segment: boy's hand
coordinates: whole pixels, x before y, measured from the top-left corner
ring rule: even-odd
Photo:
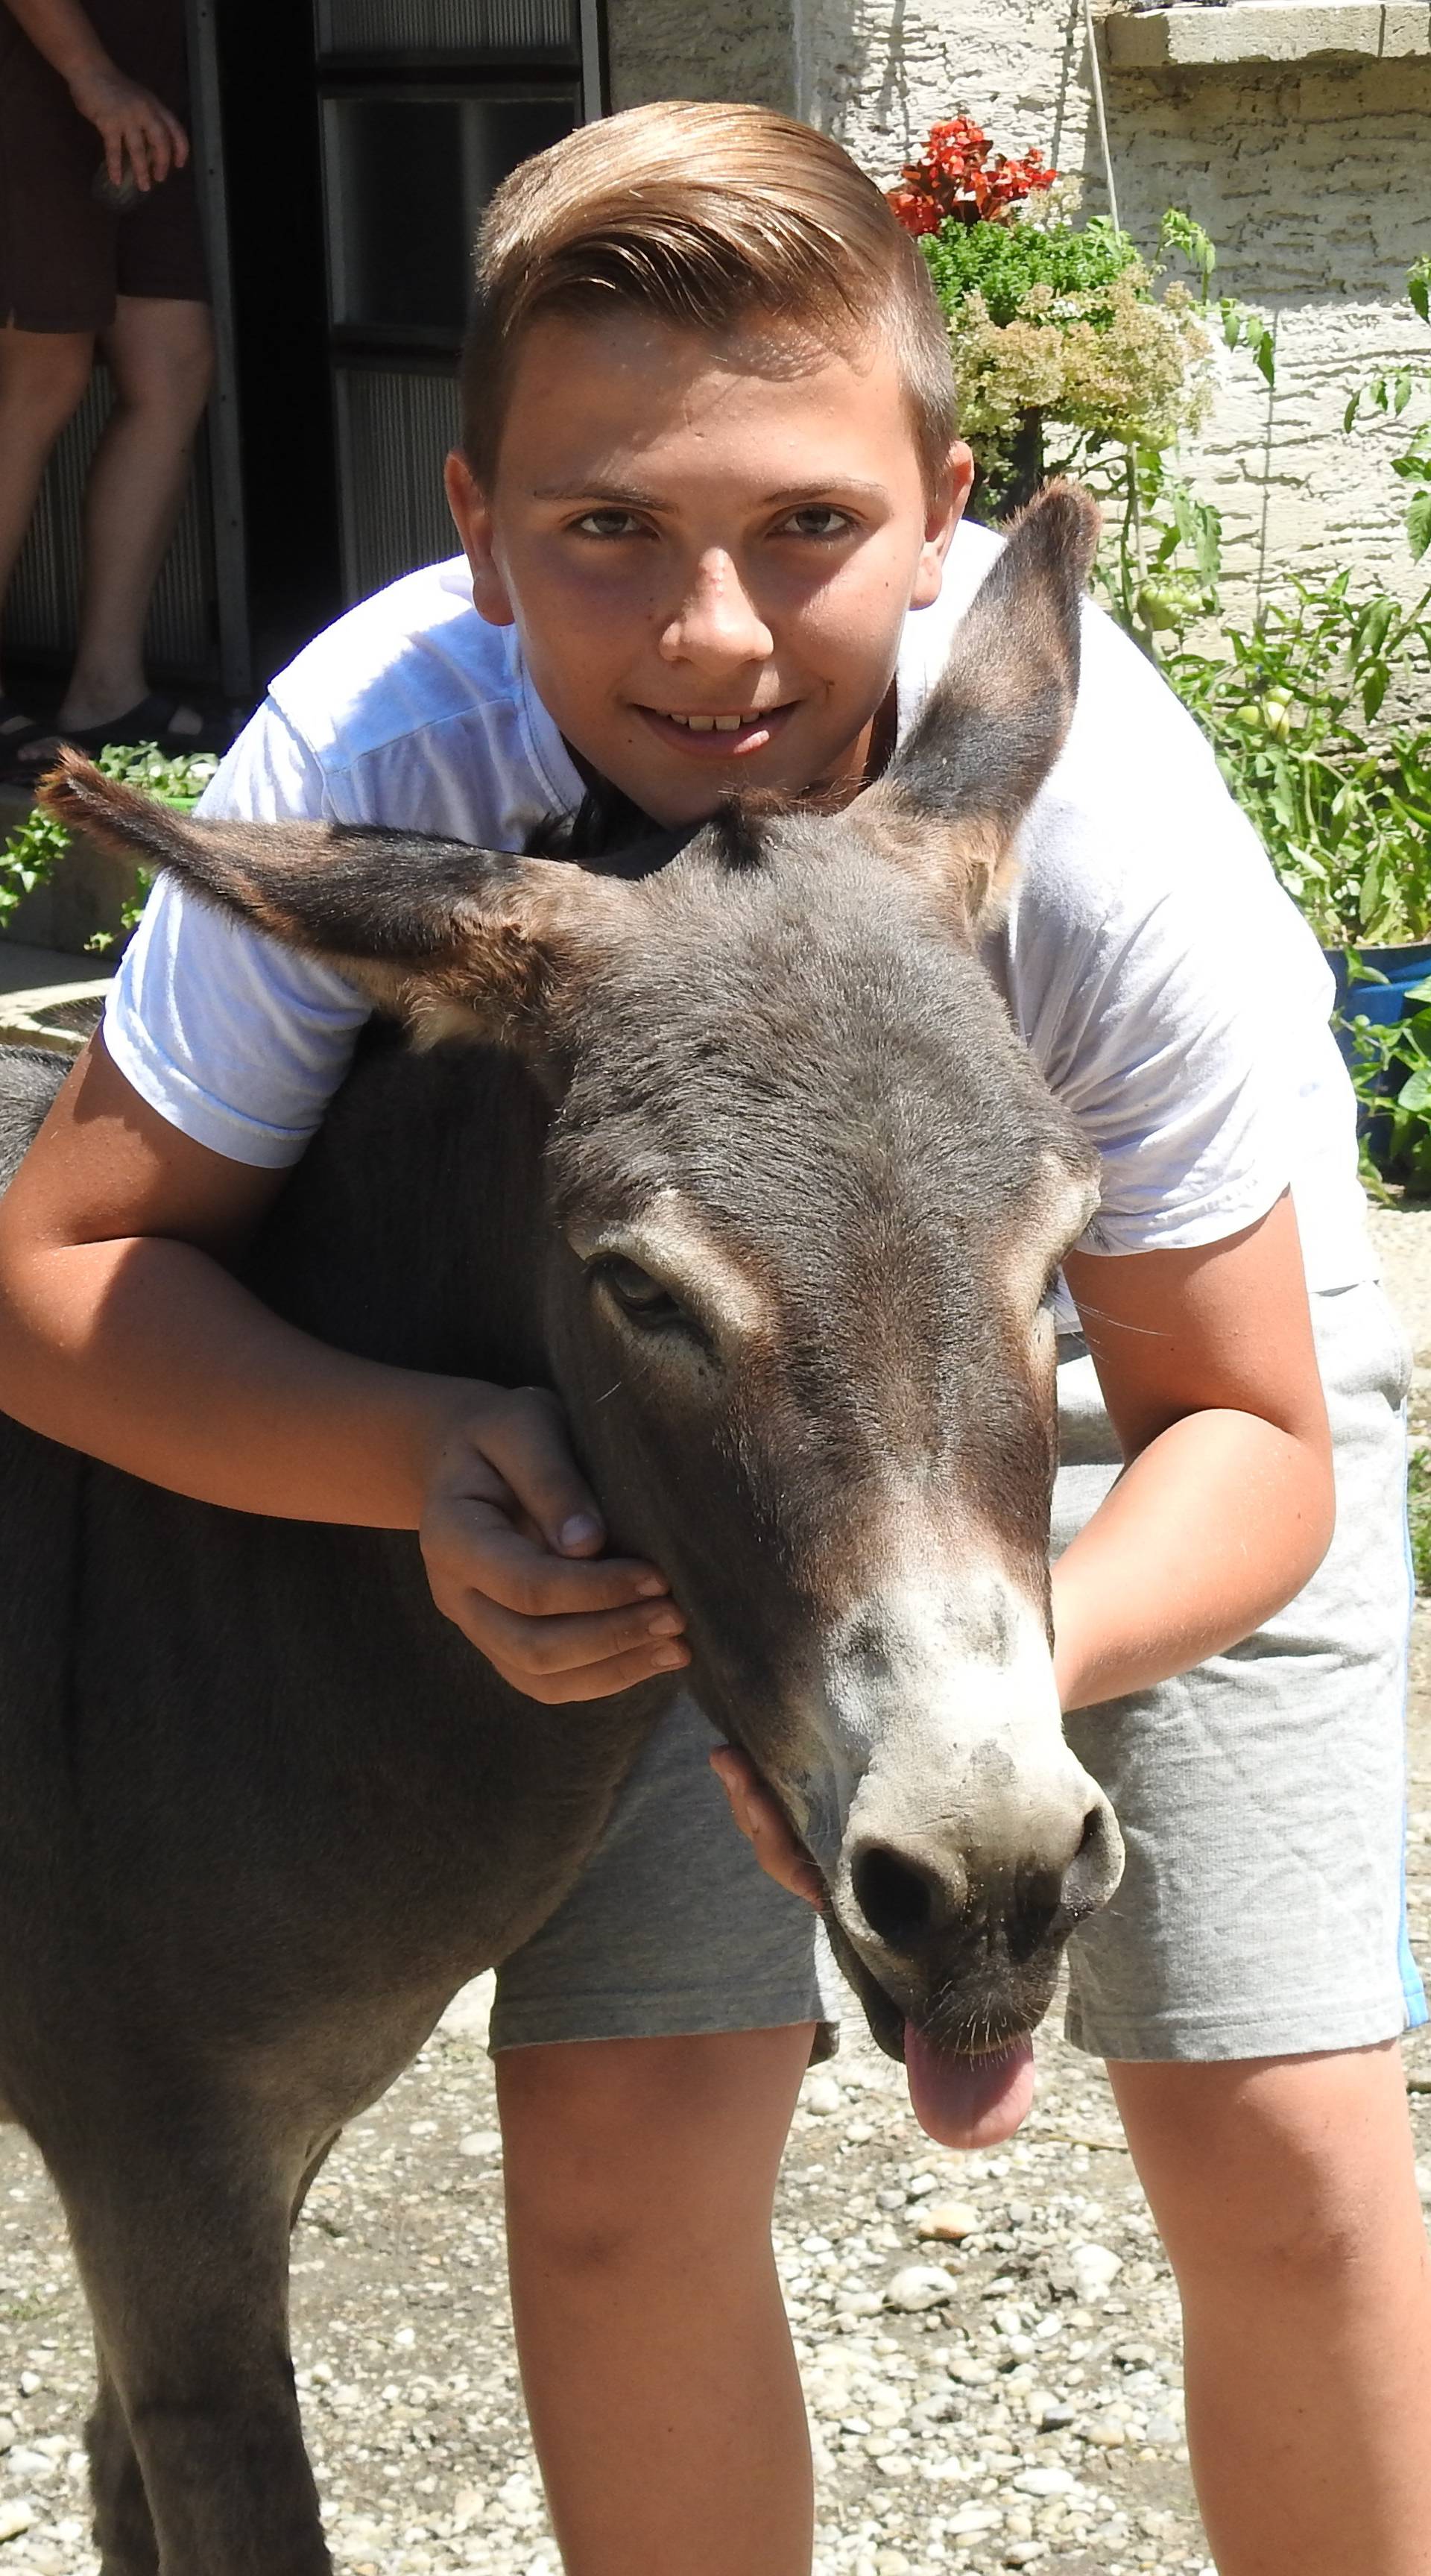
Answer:
[[[658,1569],[638,1561],[599,1557],[605,1534],[595,1502],[572,1461],[558,1399],[544,1390],[477,1388],[437,1444],[427,1478],[420,1541],[434,1601],[515,1689],[548,1706],[615,1695],[658,1673],[676,1670],[691,1660],[681,1634],[685,1624]]]
[[[762,1868],[780,1884],[818,1911],[823,1911],[824,1894],[819,1875],[799,1843],[777,1803],[765,1787],[748,1756],[728,1744],[716,1749],[710,1756],[711,1765],[725,1789],[736,1824],[749,1841]]]

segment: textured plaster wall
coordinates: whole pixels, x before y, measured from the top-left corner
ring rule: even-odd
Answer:
[[[790,111],[794,106],[791,0],[703,0],[606,0],[612,107],[618,109],[661,98],[743,99]]]
[[[1387,464],[1395,436],[1380,426],[1347,440],[1340,422],[1350,388],[1383,366],[1431,354],[1431,336],[1404,302],[1405,269],[1431,242],[1431,60],[1341,66],[1334,63],[1159,75],[1104,73],[1120,218],[1149,247],[1165,204],[1186,206],[1220,244],[1219,285],[1276,319],[1278,384],[1272,396],[1248,361],[1219,352],[1217,409],[1199,444],[1198,481],[1224,511],[1233,597],[1245,610],[1290,567],[1312,574],[1351,562],[1410,591],[1413,581],[1398,522],[1405,494]],[[1062,168],[1082,173],[1090,212],[1106,205],[1080,6],[1059,0],[771,0],[743,10],[721,0],[693,12],[689,0],[608,0],[615,105],[670,94],[743,96],[794,108],[842,139],[877,177],[889,179],[935,117],[968,107],[1009,150],[1039,144]]]

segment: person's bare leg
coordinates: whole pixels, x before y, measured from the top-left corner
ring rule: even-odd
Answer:
[[[0,604],[4,597],[29,528],[44,469],[55,440],[76,409],[88,383],[93,357],[93,337],[87,333],[35,332],[10,326],[0,327]],[[19,730],[18,719],[0,729],[0,750],[7,730]]]
[[[1204,2523],[1223,2576],[1431,2576],[1431,2286],[1398,2047],[1387,2046],[1334,2055],[1225,2064],[1111,2064],[1109,2070],[1135,2162],[1178,2279],[1184,2310],[1188,2440]]]
[[[76,658],[59,714],[60,726],[92,727],[121,714],[146,694],[142,639],[150,598],[182,502],[193,440],[212,378],[212,327],[209,306],[197,301],[120,296],[114,323],[100,338],[114,386],[114,404],[91,464],[84,501],[82,585]]]
[[[769,2223],[779,2160],[813,2035],[809,2026],[702,2037],[608,2041],[504,2050],[496,2064],[504,2136],[510,2265],[518,2347],[533,2433],[568,2576],[808,2576],[812,2549],[811,2467],[803,2400],[772,2254]]]

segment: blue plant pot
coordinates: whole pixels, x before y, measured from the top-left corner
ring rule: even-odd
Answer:
[[[1375,1026],[1395,1027],[1408,1015],[1408,996],[1431,977],[1431,945],[1430,941],[1385,947],[1361,947],[1353,953],[1385,981],[1352,979],[1345,949],[1322,949],[1335,977],[1338,1018],[1363,1016]],[[1372,1159],[1380,1168],[1385,1165],[1390,1145],[1390,1121],[1375,1115],[1363,1104],[1359,1114],[1359,1131],[1366,1135]],[[1352,1030],[1340,1025],[1336,1032],[1339,1048],[1349,1069],[1353,1066],[1357,1044]],[[1388,1094],[1396,1076],[1381,1085]]]
[[[1322,950],[1335,976],[1338,1014],[1363,1015],[1374,1025],[1395,1026],[1405,1015],[1406,995],[1431,976],[1431,941],[1386,947],[1361,947],[1353,953],[1386,981],[1352,981],[1346,949]],[[1349,1031],[1338,1032],[1343,1055],[1350,1063],[1353,1042]]]

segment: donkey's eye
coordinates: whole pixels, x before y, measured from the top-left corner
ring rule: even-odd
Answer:
[[[695,1333],[699,1329],[663,1283],[632,1261],[618,1256],[605,1259],[596,1264],[595,1275],[619,1307],[633,1322],[650,1329],[676,1327]]]

